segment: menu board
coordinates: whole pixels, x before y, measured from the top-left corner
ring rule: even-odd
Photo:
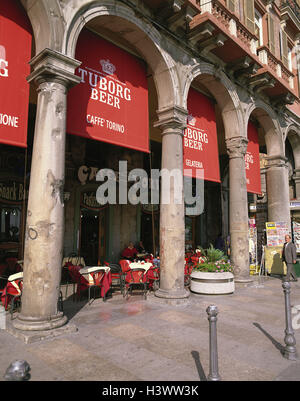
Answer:
[[[270,246],[279,246],[284,244],[285,242],[285,235],[290,234],[290,231],[286,222],[267,222],[266,225],[267,244],[268,248]]]
[[[293,221],[293,241],[296,247],[296,252],[299,253],[300,253],[300,223]]]

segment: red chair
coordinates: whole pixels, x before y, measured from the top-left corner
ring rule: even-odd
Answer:
[[[194,267],[194,263],[191,261],[187,261],[184,268],[184,285],[187,286],[190,284],[190,274],[191,274]]]
[[[5,287],[1,292],[1,300],[3,305],[6,311],[8,308],[9,305],[10,307],[11,318],[12,320],[15,303],[16,302],[20,303],[22,293],[23,285],[23,273],[19,272],[8,277],[7,283]]]
[[[127,260],[121,260],[120,259],[119,264],[121,267],[122,272],[121,275],[121,281],[122,293],[124,297],[125,284],[125,280],[127,273],[130,269],[129,264],[130,266],[131,261]]]
[[[88,301],[90,304],[90,292],[91,288],[94,288],[94,298],[95,296],[95,292],[96,288],[100,288],[100,290],[104,289],[104,280],[105,278],[106,272],[104,269],[96,272],[91,272],[89,273],[87,278],[88,292]],[[100,292],[103,298],[103,302],[107,301],[106,300],[106,291],[105,290]],[[110,283],[109,288],[111,284],[111,280]]]
[[[132,291],[134,287],[142,287],[142,293],[145,299],[147,299],[147,293],[149,281],[148,280],[147,272],[145,269],[141,268],[135,268],[133,269],[129,268],[129,269],[126,273],[124,287],[123,297],[127,299],[128,301],[129,296],[129,292],[132,296]]]
[[[149,289],[153,289],[155,291],[159,288],[160,276],[160,268],[153,265],[148,271],[147,274],[149,282]]]
[[[70,275],[74,287],[73,296],[73,301],[75,296],[77,301],[80,299],[81,295],[81,291],[83,291],[87,289],[88,288],[86,279],[79,273],[79,270],[83,267],[81,266],[74,266],[69,262],[65,264],[67,265],[66,266]],[[76,296],[75,294],[75,284],[77,284]]]
[[[118,285],[122,294],[123,294],[123,289],[122,270],[120,264],[116,264],[105,262],[104,261],[104,265],[110,267],[111,276],[112,280],[112,285],[116,285],[115,284],[116,283],[117,287]]]

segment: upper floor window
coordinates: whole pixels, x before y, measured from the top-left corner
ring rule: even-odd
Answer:
[[[250,32],[255,33],[255,15],[254,0],[244,0],[244,21],[246,26],[249,30]]]
[[[287,68],[291,67],[289,65],[289,55],[288,38],[286,32],[285,33],[284,29],[280,29],[280,53],[281,59],[285,67]]]
[[[263,29],[262,20],[262,16],[255,8],[255,34],[258,38],[258,39],[257,43],[258,47],[263,45]]]
[[[293,49],[289,47],[288,50],[288,67],[291,72],[293,71],[292,56]]]
[[[275,55],[275,29],[274,18],[272,14],[270,12],[268,15],[268,46],[272,54]]]

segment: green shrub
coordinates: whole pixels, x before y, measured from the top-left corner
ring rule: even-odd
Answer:
[[[211,272],[229,272],[233,273],[233,267],[228,261],[228,257],[220,250],[214,248],[211,243],[209,248],[203,251],[204,257],[200,258],[201,262],[195,267],[194,266],[194,271]]]

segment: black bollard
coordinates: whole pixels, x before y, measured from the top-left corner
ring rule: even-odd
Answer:
[[[4,376],[5,381],[26,381],[30,379],[30,366],[26,361],[22,360],[17,360],[12,363],[8,367]]]
[[[286,346],[283,352],[283,356],[288,359],[294,361],[298,360],[296,346],[295,348],[296,342],[292,325],[291,310],[290,297],[290,293],[291,285],[289,281],[284,280],[282,283],[283,291],[284,289],[285,303],[285,309],[286,325],[284,343],[285,341]]]
[[[217,339],[217,326],[216,328],[218,310],[217,306],[212,305],[207,308],[206,312],[208,313],[209,327],[209,343],[210,363],[209,374],[207,378],[209,382],[210,381],[221,381],[221,377],[218,371],[218,362]]]

